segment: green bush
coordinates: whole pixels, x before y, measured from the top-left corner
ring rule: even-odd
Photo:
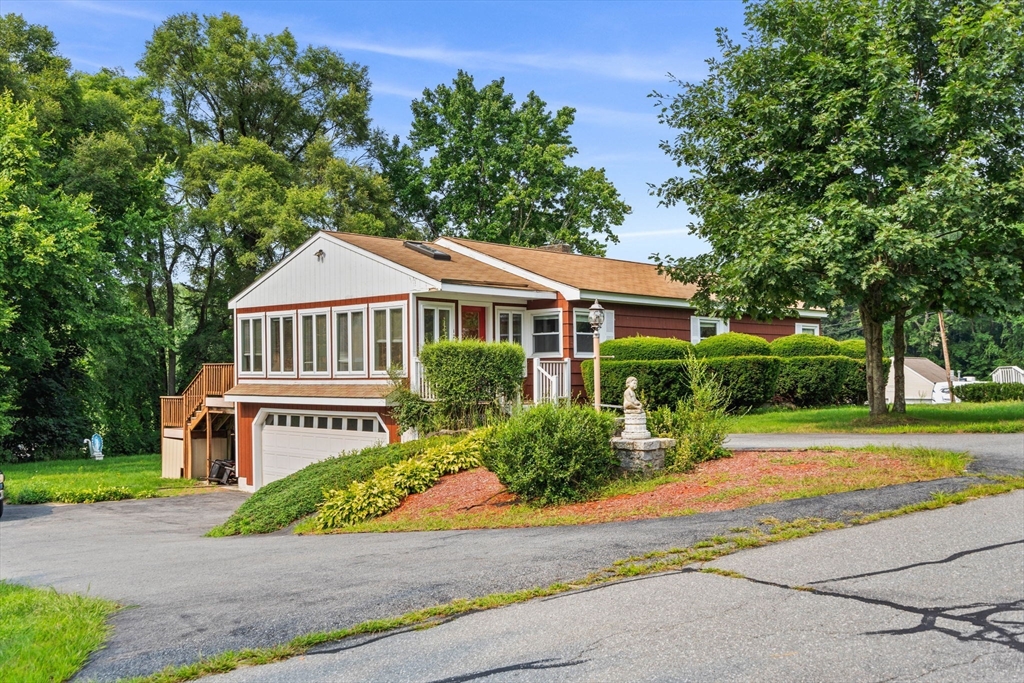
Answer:
[[[731,332],[714,336],[702,341],[693,348],[697,357],[702,358],[744,356],[767,356],[771,354],[768,342],[759,336],[740,333]]]
[[[613,356],[615,361],[642,360],[677,360],[693,355],[693,346],[690,342],[673,338],[652,337],[646,336],[634,336],[602,342],[600,347],[602,356]]]
[[[862,405],[867,402],[866,371],[866,361],[862,359],[851,358],[854,362],[855,366],[850,366],[843,380],[837,402],[842,405]],[[888,362],[885,365],[886,379],[888,374]]]
[[[833,405],[845,402],[844,391],[848,377],[858,375],[858,361],[844,356],[783,357],[779,376],[776,385],[776,395],[779,400],[802,407]],[[863,381],[863,374],[858,378]]]
[[[315,512],[324,497],[324,491],[344,488],[353,482],[368,479],[379,468],[409,459],[434,446],[452,441],[454,437],[434,437],[405,443],[375,446],[350,454],[344,454],[312,464],[288,476],[263,486],[245,501],[228,520],[209,532],[209,536],[222,536],[273,532]]]
[[[664,405],[673,406],[689,394],[689,386],[681,360],[654,360],[650,361],[630,360],[602,360],[601,367],[602,402],[616,404],[620,402],[624,392],[627,377],[634,376],[638,381],[638,394],[647,405],[652,408]],[[585,360],[581,365],[581,370],[587,395],[593,398],[593,360]]]
[[[555,504],[582,500],[614,474],[619,463],[610,445],[614,422],[610,414],[596,412],[587,406],[547,403],[515,413],[508,421],[494,428],[484,444],[484,463],[510,491],[526,499],[545,504]]]
[[[392,417],[397,423],[401,432],[411,429],[416,429],[422,436],[438,429],[439,416],[432,402],[426,400],[411,390],[397,374],[392,376],[391,390],[387,397],[387,403],[390,408]]]
[[[979,382],[970,384],[954,387],[954,394],[961,400],[967,402],[1018,401],[1024,401],[1024,384],[985,382]]]
[[[425,449],[422,453],[402,462],[379,468],[367,481],[354,481],[345,488],[328,491],[319,507],[315,525],[321,531],[353,525],[386,514],[399,506],[404,498],[411,494],[423,492],[434,485],[442,476],[481,466],[480,452],[483,434],[479,431],[453,443],[442,443]]]
[[[780,371],[781,359],[771,356],[756,356],[716,357],[706,359],[708,367],[715,376],[719,378],[730,397],[730,409],[745,407],[758,407],[770,401],[774,395],[776,382]]]
[[[828,337],[805,334],[795,334],[776,339],[770,343],[770,353],[775,356],[784,357],[833,356],[840,356],[840,343]]]
[[[709,361],[690,357],[684,361],[687,375],[690,379],[690,397],[679,401],[674,411],[667,406],[662,406],[650,413],[649,424],[652,431],[660,436],[666,436],[676,439],[675,447],[667,455],[666,464],[669,469],[684,471],[698,463],[713,459],[730,456],[723,444],[727,434],[726,410],[729,403],[729,396],[720,379],[711,373],[707,365]]]
[[[866,358],[866,343],[864,339],[850,339],[838,342],[839,348],[838,354],[852,358],[862,360]]]
[[[435,394],[437,408],[449,427],[473,426],[479,423],[485,406],[501,398],[515,401],[521,393],[525,355],[521,345],[510,343],[487,343],[475,340],[441,341],[426,345],[419,353],[426,378]]]

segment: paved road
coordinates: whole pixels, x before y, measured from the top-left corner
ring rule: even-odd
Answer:
[[[326,646],[303,657],[211,678],[210,683],[281,683],[313,681],[489,681],[675,681],[698,680],[759,681],[1024,681],[1024,491],[743,552],[710,564],[742,574],[743,579],[684,570],[467,616],[432,628]]]
[[[737,526],[747,526],[768,515],[785,520],[811,516],[838,519],[854,513],[890,509],[929,498],[933,491],[963,489],[974,480],[961,478],[779,503],[742,510],[687,517],[575,527],[316,537],[297,537],[285,532],[267,536],[206,539],[201,534],[227,517],[244,498],[244,494],[225,492],[173,498],[78,505],[10,506],[0,523],[0,579],[102,596],[132,607],[114,616],[114,636],[83,670],[83,677],[104,680],[149,673],[171,664],[183,664],[224,650],[281,643],[303,633],[334,629],[458,598],[536,586],[579,577],[626,556],[674,546],[684,546]]]
[[[1024,471],[1024,433],[1002,434],[872,434],[825,433],[821,434],[730,434],[725,447],[735,450],[758,448],[809,448],[819,446],[854,447],[869,445],[894,445],[907,447],[922,446],[930,448],[969,452],[976,459],[969,470],[994,474],[1018,474]]]

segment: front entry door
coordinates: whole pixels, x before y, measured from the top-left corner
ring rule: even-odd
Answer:
[[[466,306],[461,306],[461,339],[474,339],[482,341],[486,341],[485,333],[486,313],[486,307]]]

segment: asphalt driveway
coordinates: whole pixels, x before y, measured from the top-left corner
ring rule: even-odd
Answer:
[[[171,498],[78,505],[11,506],[0,523],[0,579],[107,597],[129,607],[114,617],[114,633],[106,648],[95,655],[82,673],[83,678],[106,680],[147,673],[229,649],[277,644],[304,633],[341,628],[369,619],[386,617],[457,598],[531,587],[579,577],[629,555],[692,543],[737,526],[747,526],[768,515],[787,520],[809,516],[840,519],[855,513],[890,509],[929,498],[932,492],[959,490],[975,482],[967,477],[798,500],[721,513],[577,527],[298,537],[285,532],[260,537],[202,538],[203,533],[226,518],[244,498],[244,493],[226,492]],[[1024,447],[997,457],[1024,459]],[[988,456],[979,455],[982,468]]]

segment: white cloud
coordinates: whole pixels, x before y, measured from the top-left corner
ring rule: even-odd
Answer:
[[[73,7],[80,8],[93,12],[160,23],[166,18],[165,14],[147,12],[136,5],[122,2],[96,2],[88,0],[69,0],[63,4]]]
[[[372,95],[382,94],[395,96],[411,100],[422,97],[422,89],[418,90],[411,88],[407,88],[399,85],[383,82],[373,81],[370,91]]]

